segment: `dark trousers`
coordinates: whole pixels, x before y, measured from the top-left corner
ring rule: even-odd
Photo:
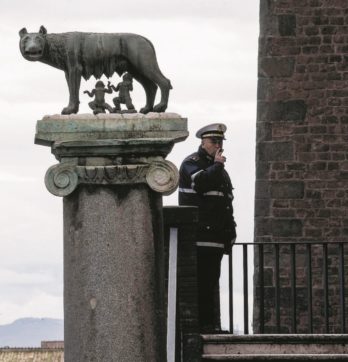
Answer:
[[[212,333],[216,329],[220,329],[220,309],[219,286],[219,281],[221,269],[221,262],[223,255],[223,249],[211,247],[197,247],[197,266],[198,288],[199,323],[201,331],[209,332],[211,329]]]

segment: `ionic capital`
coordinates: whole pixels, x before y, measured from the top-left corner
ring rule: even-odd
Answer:
[[[145,183],[154,191],[167,195],[173,193],[176,189],[178,184],[179,174],[175,165],[169,161],[163,160],[145,164],[118,165],[100,166],[79,166],[70,164],[62,163],[52,166],[46,171],[45,182],[48,191],[54,195],[63,197],[69,195],[76,189],[79,184],[110,185],[125,185]]]

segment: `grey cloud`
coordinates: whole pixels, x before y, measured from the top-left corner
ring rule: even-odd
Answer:
[[[24,2],[20,0],[2,0],[2,15],[4,18],[8,15],[13,13],[13,9],[17,9],[17,16],[24,19],[40,18],[47,22],[63,16],[66,22],[72,19],[78,19],[79,22],[92,21],[100,22],[114,19],[126,19],[143,18],[156,20],[167,18],[181,18],[186,17],[195,18],[199,17],[212,18],[226,18],[237,21],[249,22],[251,17],[251,13],[258,13],[258,2],[254,0],[246,0],[242,2],[238,2],[230,0],[195,0],[191,1],[183,0],[147,0],[145,1],[131,0],[126,1],[104,0],[98,2],[81,0],[75,1],[66,0],[56,1],[31,0],[30,2]]]

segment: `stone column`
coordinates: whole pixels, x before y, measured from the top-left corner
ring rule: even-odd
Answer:
[[[151,361],[166,362],[166,351],[164,267],[162,224],[162,194],[169,194],[175,191],[178,181],[178,172],[175,166],[165,158],[176,142],[183,141],[187,136],[187,120],[175,114],[151,114],[145,116],[140,114],[118,115],[91,115],[47,116],[37,123],[36,143],[49,146],[60,163],[49,168],[45,180],[48,190],[55,195],[64,197],[64,276],[65,362],[90,361],[121,362]]]

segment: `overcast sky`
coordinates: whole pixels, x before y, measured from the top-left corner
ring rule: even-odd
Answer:
[[[254,168],[256,105],[257,53],[259,0],[143,0],[111,1],[37,0],[26,1],[12,0],[0,0],[0,25],[2,49],[0,60],[1,81],[0,86],[0,201],[0,324],[7,324],[20,317],[63,317],[62,296],[62,272],[63,268],[62,249],[62,200],[50,194],[45,188],[44,177],[46,170],[56,162],[49,148],[33,144],[36,121],[45,115],[59,113],[68,102],[68,91],[63,72],[38,62],[27,62],[19,52],[19,30],[26,27],[29,32],[37,32],[42,24],[51,32],[81,31],[104,32],[131,32],[140,34],[151,40],[155,47],[160,68],[173,85],[167,110],[188,118],[190,135],[187,141],[177,144],[168,158],[179,167],[183,158],[197,149],[199,142],[194,136],[197,129],[209,123],[224,122],[228,128],[224,147],[228,170],[235,188],[235,215],[238,225],[238,241],[252,241],[253,231]],[[90,112],[87,104],[90,100],[82,91],[94,88],[95,78],[81,84],[81,102],[80,113]],[[140,84],[134,84],[133,101],[138,110],[144,105],[144,93]],[[165,204],[177,204],[177,193],[164,199]],[[115,74],[111,81],[116,85],[119,79]]]

